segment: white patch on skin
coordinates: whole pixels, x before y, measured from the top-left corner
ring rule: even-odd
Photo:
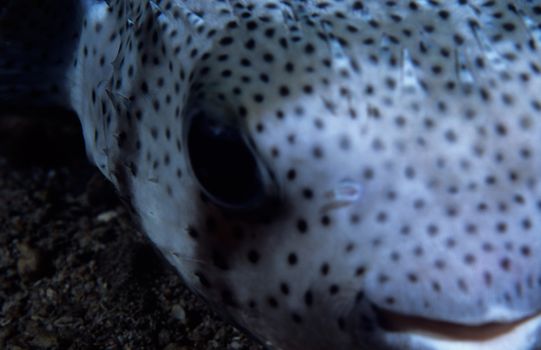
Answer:
[[[358,181],[353,180],[349,179],[342,179],[339,183],[335,189],[330,191],[326,193],[326,197],[330,201],[322,207],[321,212],[324,213],[340,208],[361,202],[363,197],[364,189],[362,184]]]

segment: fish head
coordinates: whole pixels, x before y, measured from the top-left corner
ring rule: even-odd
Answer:
[[[155,63],[138,64],[143,72],[133,85],[139,94],[130,101],[131,115],[143,114],[129,139],[132,148],[120,158],[127,171],[114,162],[114,181],[128,196],[144,230],[191,288],[258,339],[277,349],[427,349],[532,348],[539,343],[541,300],[541,192],[538,181],[541,170],[541,155],[536,147],[541,133],[539,49],[530,42],[531,30],[517,25],[536,12],[512,13],[502,19],[485,20],[492,26],[472,26],[468,19],[482,20],[491,11],[471,5],[364,5],[360,1],[312,2],[238,1],[205,3],[187,1],[159,11],[167,25],[142,26],[156,52],[170,52]],[[161,28],[164,34],[156,35],[148,28]],[[141,92],[142,81],[152,87]]]

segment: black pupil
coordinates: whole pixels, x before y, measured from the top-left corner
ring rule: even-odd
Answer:
[[[257,162],[252,152],[248,147],[239,130],[216,122],[207,118],[202,114],[193,117],[188,134],[188,150],[192,168],[199,182],[209,196],[223,205],[236,207],[249,205],[261,198],[263,187]]]

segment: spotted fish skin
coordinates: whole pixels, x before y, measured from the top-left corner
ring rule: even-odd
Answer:
[[[129,203],[140,226],[188,285],[221,312],[270,347],[281,349],[535,349],[540,347],[541,276],[540,195],[541,155],[537,146],[541,136],[541,5],[536,1],[277,1],[273,0],[185,1],[112,0],[107,2],[87,2],[76,58],[70,73],[71,104],[80,117],[89,156]],[[255,201],[226,203],[215,195],[216,191],[238,200],[224,188],[205,185],[221,177],[199,169],[201,151],[189,141],[193,130],[217,124],[209,139],[239,134],[257,166],[252,168],[259,191]],[[241,176],[245,165],[224,147],[210,160],[232,165]],[[501,322],[506,330],[497,333],[492,324]]]

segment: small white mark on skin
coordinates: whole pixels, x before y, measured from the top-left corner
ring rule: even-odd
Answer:
[[[321,209],[321,213],[327,213],[330,211],[352,205],[353,203],[358,203],[362,200],[364,191],[363,185],[358,181],[350,179],[342,179],[338,184],[336,188],[325,193],[325,197],[329,200]]]

